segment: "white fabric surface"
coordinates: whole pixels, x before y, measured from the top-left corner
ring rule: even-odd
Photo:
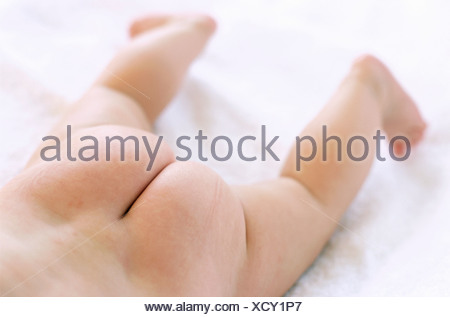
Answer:
[[[126,26],[133,17],[148,12],[200,11],[213,14],[219,22],[219,30],[204,55],[192,68],[182,90],[157,125],[158,132],[171,144],[182,134],[194,136],[200,128],[209,136],[228,135],[234,139],[247,134],[259,135],[260,126],[266,123],[269,136],[281,136],[273,150],[283,158],[298,132],[328,99],[355,57],[364,52],[374,53],[387,63],[420,106],[430,126],[424,142],[406,163],[377,162],[360,194],[343,219],[342,224],[317,260],[286,295],[295,296],[345,296],[412,295],[425,296],[450,295],[450,196],[449,131],[450,111],[450,67],[448,61],[450,50],[450,2],[442,0],[425,1],[291,0],[244,0],[240,1],[172,0],[157,1],[135,0],[128,1],[110,0],[91,1],[83,0],[27,0],[0,3],[0,186],[18,172],[33,149],[70,102],[79,97],[126,39]],[[231,183],[241,183],[265,179],[276,175],[281,165],[273,161],[248,163],[235,159],[225,163],[210,161],[206,163]],[[259,146],[248,149],[259,156]]]

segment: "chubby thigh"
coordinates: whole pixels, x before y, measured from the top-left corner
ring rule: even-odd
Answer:
[[[246,243],[244,214],[239,200],[226,183],[215,173],[200,163],[183,163],[177,162],[169,165],[157,176],[135,202],[123,220],[131,239],[130,247],[134,256],[129,263],[144,288],[147,281],[158,284],[158,295],[173,296],[229,296],[238,294],[241,273],[246,259]]]
[[[186,296],[197,295],[236,295],[239,282],[239,275],[245,263],[246,246],[244,214],[239,200],[219,176],[201,164],[175,162],[172,152],[163,141],[159,146],[159,150],[151,169],[148,171],[148,157],[144,150],[136,161],[135,151],[126,149],[124,157],[120,157],[120,143],[114,143],[109,161],[103,155],[106,148],[102,141],[109,135],[147,137],[148,145],[155,149],[158,143],[158,137],[145,131],[115,126],[103,126],[84,130],[73,133],[71,146],[73,154],[86,144],[79,141],[82,135],[95,136],[99,141],[99,159],[87,161],[77,159],[71,160],[63,154],[60,160],[38,162],[25,170],[2,190],[2,199],[11,200],[16,199],[21,201],[21,206],[31,206],[19,210],[24,216],[35,217],[38,213],[40,219],[50,223],[63,222],[76,229],[84,237],[96,236],[96,243],[108,245],[100,247],[101,253],[111,252],[114,266],[121,266],[121,280],[125,275],[134,291],[126,292],[138,295]],[[64,249],[65,237],[62,233],[58,244]],[[105,238],[101,239],[97,234],[100,230]],[[62,140],[61,147],[65,146],[68,140]],[[73,241],[68,241],[68,248],[74,245]],[[97,255],[92,253],[91,264]]]

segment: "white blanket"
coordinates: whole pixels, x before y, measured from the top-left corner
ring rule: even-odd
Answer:
[[[219,30],[204,55],[193,67],[180,93],[158,123],[157,130],[171,144],[180,135],[194,136],[200,128],[209,136],[228,135],[234,140],[244,135],[259,135],[261,125],[266,124],[269,136],[281,136],[273,148],[282,159],[299,131],[328,99],[356,56],[364,52],[374,53],[387,63],[420,106],[429,126],[424,142],[406,162],[377,162],[366,183],[331,240],[314,264],[286,295],[297,296],[450,295],[450,195],[450,165],[447,160],[450,156],[450,89],[450,67],[448,61],[450,50],[450,2],[442,0],[391,1],[329,0],[243,0],[239,1],[173,0],[90,1],[84,0],[25,0],[0,3],[0,177],[1,186],[22,168],[31,152],[66,107],[86,89],[120,46],[126,42],[126,26],[133,17],[147,12],[201,11],[213,14],[219,22]],[[281,165],[270,159],[265,162],[243,162],[236,157],[226,162],[206,162],[232,184],[265,179],[276,175]],[[248,149],[260,157],[260,147]]]

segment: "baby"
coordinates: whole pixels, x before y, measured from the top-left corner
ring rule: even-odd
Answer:
[[[356,60],[335,94],[301,134],[313,137],[318,146],[304,142],[299,154],[294,146],[278,178],[246,186],[230,186],[205,165],[192,162],[177,162],[171,149],[152,132],[152,125],[177,91],[191,63],[202,51],[216,28],[214,20],[206,15],[151,15],[134,21],[130,29],[131,41],[113,60],[89,90],[51,132],[62,140],[61,148],[65,147],[67,126],[72,126],[71,148],[76,153],[87,144],[85,136],[95,136],[98,141],[99,159],[88,162],[71,160],[65,152],[60,159],[48,163],[41,158],[42,147],[38,149],[24,170],[0,190],[0,295],[35,296],[282,296],[312,263],[332,234],[339,220],[361,187],[373,162],[376,144],[373,136],[382,128],[390,139],[402,135],[414,146],[420,141],[426,126],[414,103],[383,64],[373,56],[363,56]],[[370,142],[367,159],[354,161],[367,151],[362,142],[353,142],[352,157],[331,140],[326,144],[327,158],[323,159],[323,125],[329,135],[338,136],[345,143],[357,134]],[[137,158],[134,146],[121,147],[120,142],[105,143],[108,136],[135,137],[140,148],[158,148],[158,153],[149,172],[147,154],[142,150]],[[308,157],[317,150],[314,159],[302,162],[301,171],[296,168],[298,154]],[[406,152],[405,142],[395,142],[393,150],[398,156]],[[105,157],[106,150],[110,152],[109,161]]]

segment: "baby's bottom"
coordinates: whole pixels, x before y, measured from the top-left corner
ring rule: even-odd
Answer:
[[[296,172],[296,153],[293,149],[279,178],[247,186],[231,187],[212,171],[200,164],[175,162],[172,152],[166,144],[161,144],[151,171],[147,171],[148,159],[145,149],[158,147],[158,137],[149,132],[151,125],[173,96],[190,64],[202,50],[214,30],[214,22],[205,16],[150,16],[135,22],[130,32],[134,39],[111,63],[92,88],[54,129],[52,134],[63,140],[62,149],[66,148],[65,132],[69,124],[72,128],[72,153],[78,153],[86,144],[86,136],[94,136],[99,142],[98,160],[88,162],[74,161],[64,152],[58,162],[44,162],[37,151],[24,171],[0,190],[0,240],[2,245],[0,264],[0,292],[4,295],[156,295],[164,296],[282,295],[314,260],[332,233],[341,216],[356,194],[368,173],[374,156],[375,143],[372,138],[378,129],[384,129],[388,136],[404,135],[414,144],[420,140],[425,126],[414,104],[384,66],[375,58],[368,56],[358,59],[332,99],[302,133],[317,141],[317,155]],[[355,163],[344,150],[339,161],[337,144],[327,143],[327,160],[322,160],[322,125],[327,125],[328,134],[339,136],[344,144],[358,134],[370,142],[368,159]],[[129,139],[122,158],[120,142],[111,142],[109,150],[106,137],[137,137],[140,154],[136,161],[134,144]],[[304,145],[300,154],[307,158],[314,148]],[[354,142],[353,156],[360,156],[364,149]],[[400,154],[405,150],[398,146],[394,150]],[[85,150],[84,155],[90,157],[93,153]],[[110,160],[106,159],[106,152],[111,152]]]

